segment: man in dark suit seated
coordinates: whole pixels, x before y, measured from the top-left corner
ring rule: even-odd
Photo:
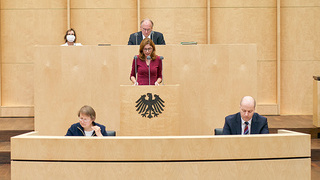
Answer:
[[[128,45],[140,45],[141,41],[145,38],[147,37],[151,39],[154,43],[156,45],[165,45],[165,41],[162,33],[154,31],[152,31],[153,27],[153,22],[149,19],[145,19],[141,21],[140,28],[141,31],[131,34],[129,38]]]
[[[230,115],[225,118],[225,124],[223,130],[223,134],[226,135],[236,135],[263,134],[268,134],[269,132],[267,120],[268,119],[264,117],[255,112],[255,110],[256,102],[254,98],[250,96],[246,96],[241,99],[240,104],[240,112],[236,113],[237,114]]]

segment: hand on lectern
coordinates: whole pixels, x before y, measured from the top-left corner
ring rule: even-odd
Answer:
[[[138,84],[137,80],[133,85],[133,86],[137,86]]]

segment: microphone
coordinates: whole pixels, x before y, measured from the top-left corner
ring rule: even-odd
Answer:
[[[137,40],[138,33],[137,32],[135,33],[134,34],[136,38],[136,45],[138,45]]]
[[[162,72],[163,72],[163,62],[164,57],[162,56],[160,56],[161,64],[162,68]],[[162,74],[162,84],[165,85],[164,82],[164,78],[163,73]]]
[[[150,61],[148,66],[149,72],[149,86],[150,84],[150,68],[151,60],[150,62],[151,58],[150,56],[147,56],[147,60],[149,60]]]
[[[134,56],[135,64],[135,69],[136,81],[136,83],[138,78],[137,75],[137,55]]]
[[[153,40],[154,30],[153,32],[152,30],[150,35],[152,42]]]

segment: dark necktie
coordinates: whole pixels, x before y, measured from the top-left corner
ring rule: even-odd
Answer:
[[[242,134],[247,135],[249,134],[249,128],[248,127],[249,123],[247,122],[245,122],[246,126],[245,124],[244,133]]]

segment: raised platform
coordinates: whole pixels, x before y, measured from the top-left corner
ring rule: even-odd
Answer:
[[[311,155],[312,161],[311,165],[312,175],[311,173],[312,179],[318,179],[320,176],[320,139],[318,139],[320,130],[320,128],[315,127],[312,122],[313,120],[311,115],[291,116],[266,116],[268,119],[270,132],[275,133],[279,129],[285,129],[300,132],[311,134],[312,139],[311,142]],[[22,118],[0,118],[0,179],[10,179],[10,144],[9,140],[11,136],[13,136],[34,130],[34,118],[32,117]]]

